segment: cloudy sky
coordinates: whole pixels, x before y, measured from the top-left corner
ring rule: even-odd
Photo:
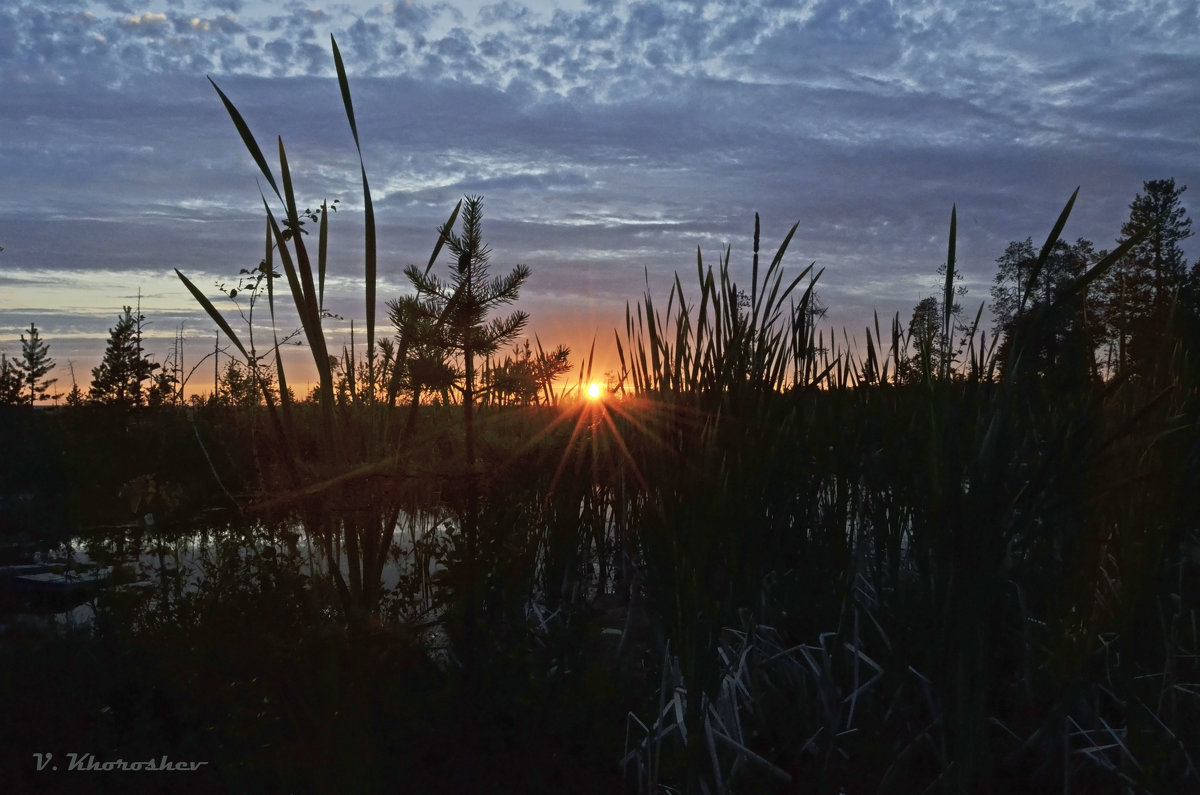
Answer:
[[[267,151],[283,136],[302,206],[340,198],[332,229],[330,309],[361,324],[362,200],[356,156],[336,85],[329,36],[336,36],[347,66],[378,218],[381,253],[380,301],[404,291],[403,266],[428,259],[437,227],[464,193],[485,195],[485,229],[497,271],[522,262],[533,270],[522,301],[542,342],[586,349],[594,336],[602,363],[614,359],[613,330],[647,286],[663,297],[672,271],[693,275],[697,246],[712,263],[728,244],[736,267],[748,279],[753,213],[762,215],[764,248],[774,249],[793,222],[800,225],[785,261],[796,271],[813,261],[826,270],[818,285],[833,327],[859,339],[875,308],[885,323],[932,292],[954,204],[959,210],[959,258],[972,310],[986,297],[995,261],[1009,240],[1044,237],[1073,189],[1082,188],[1067,234],[1110,247],[1143,180],[1170,177],[1195,188],[1183,198],[1194,216],[1200,194],[1200,13],[1195,0],[947,2],[943,0],[743,0],[622,3],[607,0],[311,3],[244,0],[5,0],[0,11],[0,351],[19,353],[19,333],[34,321],[50,344],[60,382],[69,386],[68,358],[85,381],[122,306],[140,298],[159,360],[182,322],[192,362],[211,344],[212,329],[171,272],[178,267],[210,293],[262,257],[262,212],[256,169],[206,77],[211,77],[240,109]]]

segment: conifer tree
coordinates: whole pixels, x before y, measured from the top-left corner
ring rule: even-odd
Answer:
[[[72,387],[66,397],[66,402],[67,406],[75,408],[85,405],[85,397],[83,392],[79,386],[75,376],[73,362],[68,359],[68,367],[71,375]]]
[[[144,405],[146,398],[142,383],[151,378],[160,365],[150,361],[145,355],[141,344],[140,325],[145,318],[140,314],[134,315],[131,307],[125,306],[116,326],[112,328],[105,353],[100,365],[92,370],[92,384],[89,391],[89,401],[96,403],[130,407]]]
[[[18,405],[22,402],[23,380],[21,371],[15,363],[7,358],[5,354],[0,354],[0,405],[11,406]]]
[[[1117,374],[1149,375],[1156,357],[1163,351],[1167,336],[1171,307],[1188,277],[1187,264],[1180,243],[1192,235],[1191,220],[1181,202],[1186,186],[1176,186],[1174,179],[1144,181],[1142,190],[1130,204],[1130,216],[1121,228],[1119,244],[1149,227],[1150,233],[1111,270],[1103,286],[1107,337],[1113,350]]]
[[[49,356],[49,346],[41,339],[37,327],[32,322],[28,330],[29,338],[21,334],[22,352],[22,361],[18,366],[21,374],[22,382],[22,401],[32,406],[38,400],[47,399],[50,388],[58,379],[47,379],[46,375],[54,368],[55,363]]]
[[[452,352],[442,326],[436,322],[439,311],[437,301],[423,300],[418,296],[403,296],[388,302],[389,317],[396,331],[396,340],[386,398],[389,405],[394,405],[396,398],[402,390],[407,392],[410,404],[406,432],[410,433],[416,428],[416,414],[423,393],[441,393],[447,397],[450,389],[457,381],[459,374],[448,360]]]
[[[476,358],[492,353],[518,335],[528,320],[527,313],[517,310],[507,317],[487,320],[492,311],[501,305],[513,303],[530,272],[527,266],[518,265],[506,276],[489,279],[488,261],[491,254],[482,237],[482,196],[469,196],[464,200],[461,232],[457,233],[447,225],[440,232],[447,248],[456,259],[449,283],[444,283],[436,277],[413,266],[405,270],[428,312],[437,315],[432,319],[445,333],[444,344],[462,357],[463,367],[462,392],[468,463],[473,465],[475,439],[473,417],[476,387]]]
[[[530,272],[526,266],[518,265],[506,276],[489,279],[488,264],[490,252],[482,237],[482,196],[467,196],[463,204],[461,232],[455,232],[449,222],[440,229],[441,239],[455,259],[450,281],[446,283],[412,265],[405,272],[415,288],[422,304],[430,310],[434,324],[444,330],[447,349],[461,356],[464,371],[461,385],[465,436],[466,504],[462,520],[463,545],[461,549],[464,595],[464,662],[468,670],[472,669],[475,646],[476,613],[483,559],[483,542],[479,530],[479,478],[476,469],[476,432],[474,418],[476,399],[476,357],[489,355],[518,335],[528,320],[528,313],[518,310],[506,317],[489,319],[489,315],[498,307],[515,301]]]

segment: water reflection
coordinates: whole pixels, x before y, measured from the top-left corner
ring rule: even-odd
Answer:
[[[92,627],[105,601],[119,594],[126,599],[137,599],[148,612],[169,607],[175,601],[231,576],[255,577],[285,571],[316,588],[330,583],[333,565],[347,578],[351,566],[340,533],[329,546],[301,522],[233,519],[199,521],[187,528],[170,530],[156,526],[151,516],[139,523],[91,530],[58,545],[35,550],[19,563],[0,568],[0,631],[22,626],[57,627]],[[394,527],[379,581],[385,602],[404,605],[408,611],[427,616],[435,609],[434,577],[445,567],[441,558],[456,524],[443,513],[401,513]],[[72,588],[70,582],[92,578],[96,587]],[[44,577],[40,589],[32,577]]]

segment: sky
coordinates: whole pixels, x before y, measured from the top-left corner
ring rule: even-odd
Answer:
[[[173,274],[177,267],[211,296],[263,257],[263,184],[208,78],[236,104],[267,153],[282,136],[302,207],[340,200],[331,225],[328,337],[340,348],[352,318],[362,328],[363,203],[357,156],[336,83],[329,36],[336,37],[347,68],[378,221],[380,334],[388,332],[382,302],[407,291],[403,267],[428,261],[440,225],[463,194],[484,195],[484,231],[497,275],[521,262],[533,271],[519,303],[544,346],[567,343],[580,355],[596,340],[597,371],[615,368],[614,331],[647,289],[664,301],[673,273],[694,284],[697,249],[714,266],[728,245],[738,281],[748,285],[754,213],[762,214],[762,249],[772,254],[792,224],[799,224],[784,261],[792,274],[815,262],[829,328],[858,342],[876,310],[885,328],[935,289],[954,206],[958,215],[958,263],[972,313],[986,297],[998,258],[1010,240],[1043,240],[1075,187],[1081,192],[1064,235],[1111,247],[1144,180],[1174,177],[1193,216],[1200,193],[1200,10],[1195,0],[946,2],[942,0],[743,0],[624,3],[607,0],[338,3],[238,0],[4,0],[0,19],[0,351],[19,356],[21,332],[35,322],[55,359],[60,390],[70,387],[69,360],[85,386],[123,306],[141,301],[149,350],[162,362],[182,324],[187,369],[213,346],[214,327]],[[211,367],[194,374],[191,389],[211,387]],[[1190,263],[1200,254],[1195,237],[1184,245]]]

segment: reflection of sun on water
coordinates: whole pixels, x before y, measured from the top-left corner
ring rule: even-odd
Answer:
[[[601,394],[601,386],[597,383],[591,383],[587,389],[587,394],[589,398],[594,400],[599,398]]]

